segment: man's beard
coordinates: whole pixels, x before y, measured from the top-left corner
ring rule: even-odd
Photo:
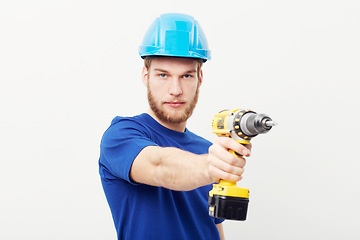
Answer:
[[[147,86],[147,92],[148,100],[151,110],[153,111],[157,118],[164,122],[176,124],[181,123],[187,120],[191,116],[196,105],[198,100],[199,90],[199,84],[197,87],[194,98],[192,100],[185,110],[183,110],[180,112],[175,114],[171,114],[171,113],[166,111],[163,107],[163,102],[157,102],[154,98],[150,89],[149,84]]]

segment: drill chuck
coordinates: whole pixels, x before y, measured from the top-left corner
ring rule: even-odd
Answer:
[[[249,112],[248,114],[244,114],[243,118],[240,124],[245,134],[253,137],[259,134],[262,134],[267,132],[272,128],[273,124],[273,123],[272,119],[268,116],[264,114],[257,114],[253,112]]]

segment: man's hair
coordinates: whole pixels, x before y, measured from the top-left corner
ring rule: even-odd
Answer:
[[[151,57],[146,57],[144,60],[144,65],[149,71],[151,64],[151,63],[154,58],[158,58],[160,56],[149,56]],[[194,59],[197,63],[197,76],[199,80],[200,76],[200,71],[202,67],[203,63],[203,62],[200,58],[199,60],[195,58]]]

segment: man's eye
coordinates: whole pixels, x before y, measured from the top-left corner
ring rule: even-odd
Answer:
[[[183,77],[186,79],[188,79],[192,77],[191,75],[187,74],[186,73]]]
[[[159,76],[162,78],[166,78],[167,75],[165,74],[160,74]]]

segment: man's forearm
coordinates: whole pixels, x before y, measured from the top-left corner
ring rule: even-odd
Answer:
[[[161,155],[160,160],[161,162],[156,170],[155,175],[160,183],[168,188],[175,190],[184,191],[192,190],[199,187],[213,183],[208,173],[208,166],[207,162],[206,155],[198,155],[175,148],[164,148],[159,152]]]
[[[225,240],[225,236],[223,228],[223,224],[221,223],[217,224],[216,225],[218,229],[219,233],[219,235],[221,240]]]
[[[164,148],[155,146],[149,146],[142,150],[142,151],[134,161],[130,174],[131,177],[134,181],[150,185],[159,186],[178,191],[188,191],[209,184],[213,182],[208,173],[207,155],[198,155],[175,148],[169,147]]]

